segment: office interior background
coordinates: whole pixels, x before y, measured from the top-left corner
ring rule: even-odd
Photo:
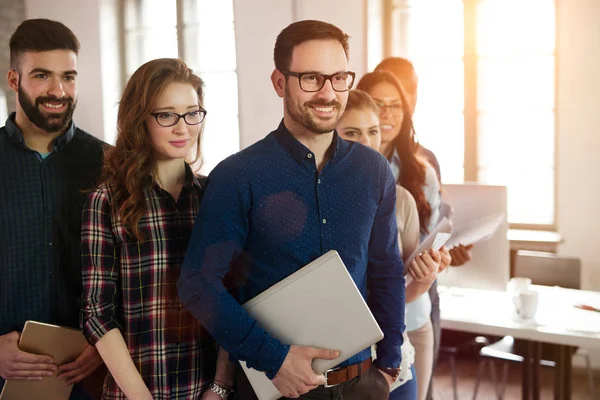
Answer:
[[[79,98],[74,120],[78,126],[107,142],[114,143],[118,98],[127,79],[143,62],[160,57],[181,57],[205,79],[207,119],[203,147],[204,161],[201,171],[206,174],[223,158],[259,140],[276,127],[282,115],[282,104],[268,80],[273,67],[272,51],[277,34],[292,21],[318,18],[335,24],[351,35],[350,66],[359,79],[385,56],[403,56],[413,60],[420,78],[419,98],[415,123],[418,139],[436,154],[441,164],[443,183],[475,182],[507,186],[511,247],[550,251],[581,258],[582,289],[600,291],[600,177],[600,0],[147,0],[0,0],[0,73],[5,77],[9,67],[9,37],[23,19],[43,17],[62,21],[76,33],[82,46],[79,58]],[[7,112],[14,110],[14,96],[3,78],[0,83],[5,95]],[[594,366],[600,369],[600,352],[592,358]]]

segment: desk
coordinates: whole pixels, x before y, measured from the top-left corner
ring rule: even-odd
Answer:
[[[519,320],[514,311],[511,295],[505,292],[476,289],[440,287],[441,323],[443,328],[482,334],[501,336],[509,335],[529,342],[534,360],[539,358],[539,343],[553,344],[557,355],[555,390],[555,399],[570,399],[571,351],[574,347],[593,348],[600,348],[600,313],[575,309],[574,304],[588,304],[600,309],[600,293],[552,287],[532,285],[531,289],[539,292],[539,304],[536,319],[527,321]],[[534,375],[533,382],[535,396],[536,379]],[[536,370],[539,363],[534,363]]]

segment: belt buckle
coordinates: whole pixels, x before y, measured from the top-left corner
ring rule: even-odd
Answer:
[[[333,372],[334,372],[341,369],[340,367],[333,367],[335,368],[328,369],[328,370],[324,372],[324,376],[326,380],[325,386],[324,384],[323,387],[325,388],[329,388],[334,387],[339,385],[339,383],[337,384],[329,385],[328,382],[328,373]]]

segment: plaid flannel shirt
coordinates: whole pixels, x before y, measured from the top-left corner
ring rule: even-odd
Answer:
[[[84,333],[90,343],[94,344],[111,329],[118,328],[123,335],[133,361],[155,400],[168,399],[198,399],[212,380],[216,359],[216,348],[213,340],[184,307],[178,297],[176,285],[194,222],[205,187],[205,181],[194,177],[188,166],[187,180],[177,201],[167,192],[154,183],[145,188],[147,211],[140,221],[139,227],[145,240],[141,243],[127,233],[111,205],[112,192],[107,185],[102,185],[90,195],[84,208],[82,226],[83,292],[82,324]],[[103,399],[126,399],[109,372],[104,383]]]

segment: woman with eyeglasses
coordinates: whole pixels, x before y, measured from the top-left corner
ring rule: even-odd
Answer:
[[[380,151],[381,141],[381,134],[379,117],[380,109],[374,101],[367,93],[360,90],[353,90],[349,92],[347,104],[344,112],[338,123],[336,130],[341,137],[346,140],[360,143],[376,151]],[[398,231],[398,244],[405,262],[418,246],[419,242],[419,219],[417,207],[414,199],[410,193],[401,186],[396,185],[396,219]],[[402,355],[402,370],[396,382],[391,388],[390,399],[405,400],[417,400],[417,378],[414,364],[415,350],[405,332],[404,342],[401,349]],[[410,265],[411,269],[417,270],[423,275],[423,279],[417,280],[407,280],[406,293],[406,304],[413,302],[422,294],[427,292],[439,269],[440,257],[439,252],[432,250],[415,258]]]
[[[367,92],[379,107],[379,119],[381,135],[381,146],[379,152],[388,159],[398,185],[406,189],[413,197],[417,206],[421,239],[437,224],[441,202],[439,182],[435,170],[417,155],[417,143],[412,123],[411,107],[400,83],[393,75],[386,71],[376,71],[365,75],[357,85],[357,89]],[[432,324],[430,319],[431,301],[426,290],[411,302],[407,301],[406,320],[406,329],[411,342],[415,349],[415,365],[418,388],[418,400],[425,399],[432,373],[434,341]],[[426,273],[420,268],[416,268],[414,263],[405,266],[413,279],[418,282],[427,282],[431,285],[439,273],[449,265],[451,259],[446,249],[440,251],[439,270],[434,273]]]
[[[217,352],[213,339],[183,306],[178,296],[176,286],[194,222],[206,185],[206,179],[193,173],[191,165],[201,157],[200,144],[206,112],[203,108],[203,82],[179,59],[157,59],[144,64],[132,75],[123,92],[118,113],[118,133],[115,147],[107,152],[101,183],[90,195],[83,212],[82,234],[83,280],[83,331],[88,341],[96,346],[109,371],[104,384],[102,399],[218,399],[233,386],[233,370],[226,353],[218,352],[219,364],[215,375]]]

